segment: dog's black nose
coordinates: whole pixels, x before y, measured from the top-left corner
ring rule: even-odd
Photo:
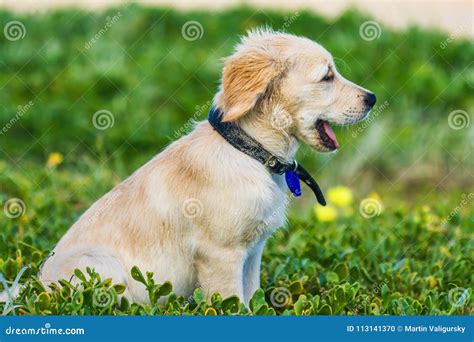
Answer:
[[[364,104],[369,107],[373,107],[376,102],[376,98],[375,94],[371,93],[367,93],[364,98]]]

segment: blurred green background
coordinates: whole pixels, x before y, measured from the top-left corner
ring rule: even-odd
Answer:
[[[0,24],[20,21],[24,28],[24,36],[13,40],[0,33],[0,198],[5,215],[0,216],[0,272],[12,280],[24,264],[34,265],[29,275],[35,274],[38,265],[68,228],[94,201],[191,128],[193,120],[204,120],[219,83],[223,57],[227,56],[246,30],[264,25],[313,39],[327,48],[335,58],[338,69],[346,78],[376,93],[378,101],[369,120],[351,127],[335,128],[341,147],[337,154],[318,154],[303,145],[298,158],[326,190],[337,185],[346,186],[342,199],[354,196],[354,200],[331,212],[313,213],[314,198],[309,191],[291,204],[289,229],[278,231],[268,244],[263,260],[262,285],[268,298],[273,286],[297,283],[294,302],[303,292],[313,307],[308,313],[378,313],[405,314],[467,313],[471,308],[454,306],[448,295],[449,290],[472,286],[472,235],[474,218],[472,209],[474,126],[472,119],[474,104],[474,44],[469,40],[415,27],[395,32],[381,25],[374,39],[364,39],[360,29],[370,18],[351,10],[332,21],[306,11],[282,13],[243,7],[221,12],[178,12],[174,10],[128,6],[93,12],[66,10],[27,15],[0,11]],[[375,198],[383,213],[372,219],[359,215],[358,200],[365,197]],[[344,303],[330,294],[340,286],[362,288]],[[103,130],[94,127],[94,113],[110,113],[114,124]],[[18,216],[7,213],[6,204],[12,198],[20,198],[25,207]],[[388,287],[383,308],[372,287]],[[24,312],[37,313],[34,301],[21,301]],[[191,22],[197,22],[198,33],[183,34],[184,29]],[[60,306],[43,312],[68,313]]]
[[[208,104],[216,91],[222,66],[221,58],[229,54],[241,35],[251,28],[266,25],[310,38],[321,43],[335,56],[339,70],[345,77],[377,93],[379,110],[374,109],[375,116],[366,124],[338,130],[342,148],[336,155],[316,154],[303,147],[301,154],[307,166],[325,183],[344,182],[360,190],[371,188],[376,181],[383,181],[394,187],[410,190],[436,187],[441,180],[443,189],[462,188],[472,184],[473,125],[457,130],[450,128],[447,115],[456,110],[462,110],[471,115],[474,105],[474,46],[472,42],[458,38],[446,44],[448,36],[438,32],[428,32],[413,28],[403,32],[393,32],[382,26],[379,38],[369,41],[362,39],[359,33],[360,25],[369,19],[349,11],[333,22],[308,12],[281,13],[243,8],[212,14],[202,12],[180,13],[170,10],[132,6],[106,10],[102,13],[67,11],[20,17],[0,11],[1,22],[20,19],[26,27],[26,38],[13,42],[0,35],[0,59],[2,70],[0,74],[0,124],[5,125],[21,107],[31,101],[35,104],[1,138],[0,158],[10,163],[44,162],[53,150],[65,155],[64,167],[74,169],[82,158],[103,156],[117,163],[126,160],[116,171],[123,177],[149,159],[175,138],[191,118],[202,121],[206,116]],[[114,127],[103,131],[95,129],[92,123],[93,114],[102,109],[110,111],[115,118]],[[191,20],[202,23],[202,37],[192,41],[183,38],[182,25]],[[86,44],[116,15],[119,19],[87,49]]]

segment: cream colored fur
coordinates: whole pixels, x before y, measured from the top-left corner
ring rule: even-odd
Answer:
[[[157,282],[171,281],[176,294],[189,296],[198,285],[207,293],[219,292],[223,297],[238,295],[246,304],[259,286],[261,255],[267,238],[285,223],[286,185],[282,176],[272,175],[260,163],[231,146],[205,121],[197,124],[193,131],[172,144],[91,206],[68,231],[54,249],[54,255],[48,259],[40,273],[41,280],[46,284],[65,278],[70,280],[74,269],[89,266],[96,269],[102,276],[127,285],[127,295],[132,301],[147,302],[147,295],[143,285],[131,279],[130,270],[135,264],[143,271],[152,271]],[[226,121],[233,121],[270,151],[288,161],[293,158],[301,141],[321,151],[327,150],[321,143],[313,124],[318,117],[339,124],[353,123],[364,117],[368,111],[361,98],[367,91],[349,82],[337,73],[331,56],[324,48],[308,39],[268,30],[252,31],[243,38],[233,54],[225,60],[221,87],[213,102],[224,111]],[[320,80],[328,72],[330,67],[336,78],[329,84]],[[284,125],[274,123],[283,118]]]

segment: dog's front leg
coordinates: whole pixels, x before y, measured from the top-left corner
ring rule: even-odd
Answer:
[[[245,262],[244,267],[243,281],[244,293],[244,299],[247,307],[255,291],[260,287],[260,270],[262,254],[265,242],[261,242],[254,247],[250,252]]]
[[[237,295],[244,302],[243,287],[243,267],[246,255],[245,250],[239,248],[221,247],[213,245],[207,245],[205,250],[197,254],[195,263],[199,284],[209,299],[215,291],[220,294],[223,299],[233,295]]]

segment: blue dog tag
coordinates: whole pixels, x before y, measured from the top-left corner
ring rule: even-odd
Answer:
[[[302,192],[301,191],[300,180],[298,175],[295,171],[291,170],[289,170],[285,172],[285,179],[288,187],[294,196],[297,197],[301,196]]]

